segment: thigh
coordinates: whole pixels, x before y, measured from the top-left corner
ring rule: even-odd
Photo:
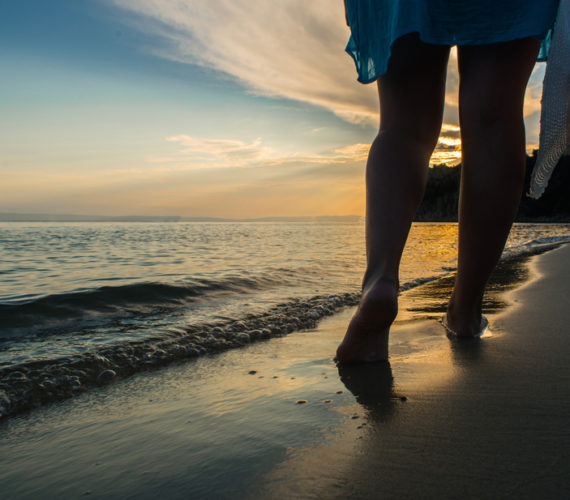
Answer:
[[[525,38],[508,42],[477,46],[458,46],[458,60],[460,80],[459,95],[459,109],[462,129],[466,126],[481,122],[493,122],[500,119],[520,119],[522,115],[524,96],[527,83],[535,63],[540,45],[540,41],[533,38]]]
[[[415,33],[400,38],[393,44],[387,72],[378,79],[381,119],[381,131],[394,130],[401,130],[411,138],[435,143],[440,131],[444,105],[446,73],[450,47],[445,45],[424,44]]]

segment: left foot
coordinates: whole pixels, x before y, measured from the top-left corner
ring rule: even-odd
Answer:
[[[371,285],[365,288],[358,308],[349,325],[344,338],[337,351],[335,360],[341,363],[350,363],[384,361],[388,360],[388,339],[389,329],[397,314],[397,304],[398,286],[391,280],[379,278],[372,281]]]

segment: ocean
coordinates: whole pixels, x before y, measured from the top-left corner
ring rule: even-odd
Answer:
[[[365,266],[364,219],[346,222],[311,220],[304,222],[160,222],[0,223],[0,416],[15,413],[55,400],[69,397],[94,386],[172,362],[202,356],[300,330],[313,328],[321,318],[358,302],[360,285]],[[456,266],[457,225],[449,223],[414,223],[402,261],[400,281],[402,291],[453,272]],[[531,253],[539,246],[570,240],[570,224],[514,224],[504,255]]]

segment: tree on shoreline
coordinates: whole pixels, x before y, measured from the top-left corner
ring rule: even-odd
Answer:
[[[524,188],[518,213],[515,220],[519,222],[570,222],[570,155],[563,156],[554,171],[545,192],[539,200],[530,199],[527,195],[530,183],[530,176],[537,157],[537,149],[532,155],[526,157],[526,171]],[[424,197],[415,217],[415,221],[457,221],[461,164],[455,167],[450,167],[443,165],[437,165],[431,168],[428,175],[428,180]]]

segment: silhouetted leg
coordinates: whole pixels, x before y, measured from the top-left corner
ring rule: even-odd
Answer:
[[[427,178],[427,167],[441,128],[449,47],[422,43],[416,35],[407,35],[394,43],[388,71],[378,80],[381,116],[380,130],[371,147],[366,169],[367,202],[366,223],[367,268],[363,281],[363,292],[359,307],[351,321],[344,339],[337,351],[337,361],[352,362],[386,360],[389,328],[397,314],[398,276],[400,260],[413,218],[422,198]]]
[[[460,79],[459,106],[463,157],[459,217],[459,249],[457,278],[448,309],[448,324],[457,334],[468,336],[478,334],[484,288],[502,252],[520,201],[525,171],[525,136],[523,118],[523,104],[525,88],[536,59],[540,42],[529,38],[505,43],[482,46],[463,46],[458,49]]]

